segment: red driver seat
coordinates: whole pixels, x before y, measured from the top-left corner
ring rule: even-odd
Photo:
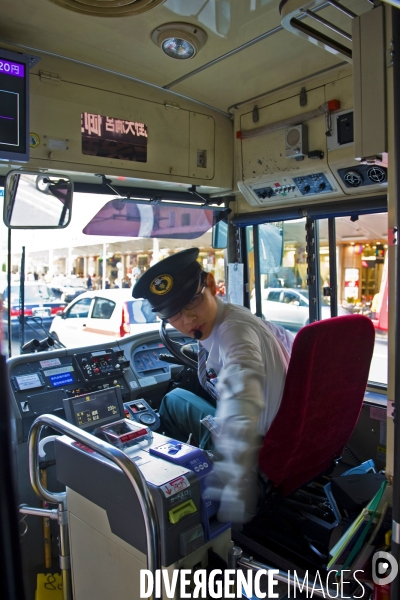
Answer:
[[[356,425],[362,406],[374,345],[375,330],[370,318],[360,315],[350,315],[337,317],[313,323],[301,329],[295,339],[293,347],[282,400],[279,410],[265,437],[259,456],[259,467],[282,495],[286,495],[325,471],[342,452]]]

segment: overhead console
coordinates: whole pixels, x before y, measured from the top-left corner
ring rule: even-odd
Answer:
[[[328,201],[349,197],[385,194],[387,190],[387,154],[384,153],[369,160],[360,161],[355,158],[355,120],[353,106],[353,76],[344,73],[333,82],[326,81],[310,90],[306,89],[301,93],[292,94],[287,99],[277,98],[264,101],[265,105],[257,108],[258,121],[254,122],[254,109],[242,113],[237,119],[237,149],[240,157],[241,171],[237,187],[250,205],[257,207],[269,207],[303,205],[315,200]]]
[[[142,85],[134,81],[80,65],[72,70],[68,61],[42,56],[39,63],[30,70],[30,146],[29,167],[73,173],[74,181],[86,180],[92,173],[92,180],[97,182],[96,174],[119,177],[118,186],[149,187],[148,181],[169,183],[168,189],[174,184],[181,190],[183,184],[201,186],[204,193],[217,193],[232,190],[232,126],[229,118],[218,111],[165,90]],[[0,175],[4,175],[10,168],[9,164],[0,167]]]

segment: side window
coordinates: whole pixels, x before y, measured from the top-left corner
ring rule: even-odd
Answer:
[[[279,302],[281,293],[280,291],[270,291],[267,298],[268,301]]]
[[[152,308],[148,300],[141,299],[126,303],[133,313],[130,315],[132,323],[140,324],[145,323],[154,323],[158,321],[158,318],[155,312],[152,311]]]
[[[86,318],[88,317],[90,305],[92,301],[92,298],[85,298],[76,302],[69,310],[67,314],[67,318]]]
[[[284,292],[282,302],[286,304],[294,304],[298,305],[300,304],[299,299],[299,297],[295,294],[291,292]]]
[[[297,298],[299,301],[300,306],[305,307],[309,308],[308,307],[308,304],[304,298],[303,299],[302,295],[298,295],[300,296]]]
[[[102,298],[96,298],[92,314],[92,318],[97,319],[110,319],[113,313],[114,309],[116,305],[115,302]]]

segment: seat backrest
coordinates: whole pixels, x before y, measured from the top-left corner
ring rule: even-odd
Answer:
[[[356,425],[363,402],[374,345],[375,331],[370,319],[361,315],[347,315],[316,322],[302,328],[296,336],[293,347],[280,408],[264,439],[259,458],[260,468],[279,491],[286,495],[325,471],[336,457],[340,456]]]

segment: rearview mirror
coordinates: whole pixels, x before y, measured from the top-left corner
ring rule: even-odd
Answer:
[[[9,172],[6,178],[4,196],[3,220],[6,226],[12,229],[51,228],[64,228],[69,224],[71,217],[73,190],[73,182],[65,175],[35,173],[19,170]]]

